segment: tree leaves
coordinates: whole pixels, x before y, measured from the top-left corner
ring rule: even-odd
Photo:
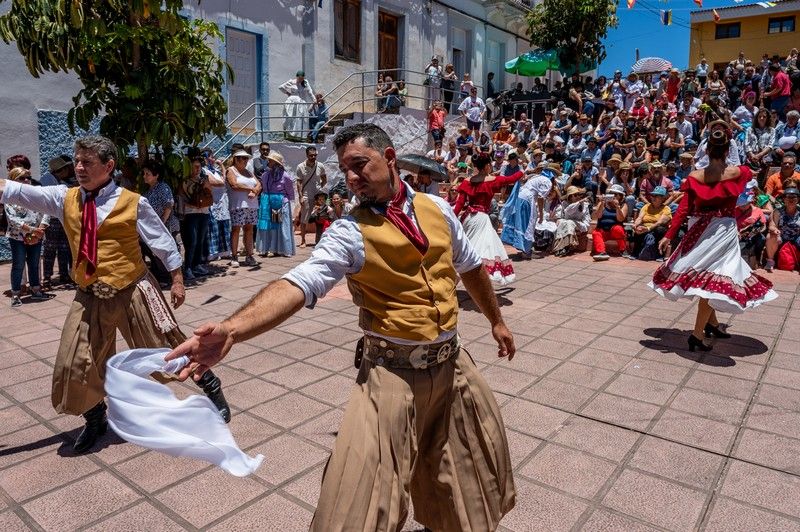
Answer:
[[[562,66],[566,69],[577,69],[581,63],[598,63],[604,59],[606,54],[602,40],[606,37],[608,28],[617,27],[616,7],[617,0],[547,0],[536,5],[532,11],[526,15],[531,45],[546,49],[554,49],[558,51]]]
[[[29,71],[35,78],[47,71],[75,72],[84,86],[73,99],[74,107],[68,114],[69,127],[87,129],[91,122],[102,113],[101,132],[114,140],[122,149],[134,145],[142,152],[152,148],[163,155],[166,162],[179,160],[171,156],[182,145],[196,145],[208,134],[224,134],[227,105],[222,95],[227,66],[208,45],[223,38],[216,24],[202,20],[191,21],[179,15],[184,3],[180,0],[10,0],[12,6],[0,19],[0,37],[7,43],[15,41]],[[182,172],[183,163],[175,163],[174,168]]]

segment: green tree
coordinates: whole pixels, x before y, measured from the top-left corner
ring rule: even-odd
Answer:
[[[569,72],[582,69],[582,65],[598,64],[607,56],[602,41],[607,35],[608,28],[616,28],[618,21],[616,16],[617,0],[545,0],[537,5],[526,16],[531,46],[557,50],[563,71]]]
[[[0,36],[6,43],[15,42],[31,74],[36,77],[45,72],[73,72],[84,86],[73,99],[74,106],[68,113],[69,127],[74,131],[76,125],[86,130],[94,118],[101,116],[100,132],[113,140],[124,153],[133,144],[138,148],[139,162],[143,161],[151,147],[163,155],[169,167],[177,171],[183,164],[177,149],[181,145],[196,145],[209,133],[224,134],[227,105],[222,95],[225,70],[231,76],[230,68],[213,51],[208,44],[223,38],[216,25],[203,20],[188,20],[180,15],[183,0],[11,0],[11,9],[0,18]]]

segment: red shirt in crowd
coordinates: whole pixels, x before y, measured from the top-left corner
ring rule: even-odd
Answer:
[[[780,88],[780,91],[777,96],[782,97],[790,96],[791,92],[791,83],[789,78],[785,72],[779,70],[774,76],[772,82],[772,89]]]
[[[439,109],[435,108],[430,111],[428,116],[429,122],[429,131],[431,131],[444,128],[444,124],[446,115],[446,111],[443,109]]]

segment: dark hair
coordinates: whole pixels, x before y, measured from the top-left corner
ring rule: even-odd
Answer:
[[[74,144],[75,150],[85,150],[94,152],[102,163],[106,163],[110,160],[115,160],[117,155],[117,149],[113,142],[108,138],[101,136],[87,136],[76,140]]]
[[[31,165],[30,161],[27,156],[21,154],[17,154],[9,157],[6,161],[6,166],[7,170],[17,167],[21,167],[27,170],[31,170]]]
[[[309,155],[311,151],[317,151],[317,148],[314,146],[307,146],[305,150],[306,155]]]
[[[264,141],[259,144],[259,149],[264,146],[270,147],[270,146],[269,142]]]
[[[191,158],[191,163],[193,163],[197,162],[201,164],[201,166],[205,163],[205,159],[201,156],[196,156]]]
[[[472,157],[472,163],[475,168],[479,170],[483,168],[492,163],[492,159],[489,153],[481,153]]]
[[[344,146],[359,139],[363,139],[365,145],[382,153],[388,147],[394,148],[392,141],[384,130],[378,126],[370,123],[360,123],[349,126],[346,126],[336,133],[333,139],[334,150],[338,150]]]
[[[162,165],[158,161],[151,159],[147,159],[142,166],[142,170],[147,170],[154,175],[161,179],[162,171]]]
[[[315,194],[314,197],[315,200],[321,197],[326,200],[328,199],[328,194],[324,192],[319,192]]]
[[[231,146],[231,153],[234,153],[239,150],[244,150],[245,148],[244,144],[240,143],[233,143]]]
[[[716,129],[711,132],[708,138],[707,151],[709,159],[723,159],[725,158],[730,146],[730,137],[727,131],[719,129]]]

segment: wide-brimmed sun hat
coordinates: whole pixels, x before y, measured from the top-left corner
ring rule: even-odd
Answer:
[[[241,157],[248,158],[248,159],[252,157],[251,154],[244,150],[239,150],[232,154],[233,159],[234,158]]]
[[[622,186],[618,184],[614,184],[607,188],[608,193],[615,194],[625,195],[625,191],[623,187]]]
[[[585,193],[585,189],[574,186],[569,186],[565,191],[563,195],[562,196],[563,200],[569,198],[569,196],[583,194]]]
[[[267,156],[267,160],[270,160],[280,165],[280,166],[285,168],[285,166],[284,157],[279,153],[275,151],[271,151],[269,155]]]

